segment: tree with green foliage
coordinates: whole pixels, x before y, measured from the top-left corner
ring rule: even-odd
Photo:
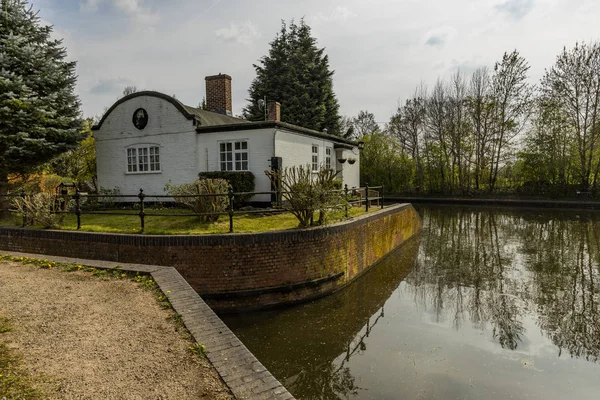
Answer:
[[[415,163],[413,159],[409,158],[398,139],[389,133],[384,133],[377,131],[370,134],[363,136],[364,148],[361,154],[360,163],[360,177],[361,185],[369,184],[372,185],[385,185],[385,192],[407,192],[411,190],[412,179],[415,169]]]
[[[510,149],[515,138],[520,133],[527,122],[534,98],[533,90],[528,81],[528,72],[530,67],[525,58],[520,55],[516,50],[510,53],[504,53],[502,61],[495,63],[494,74],[491,81],[493,97],[495,104],[495,134],[492,139],[492,153],[489,177],[489,189],[492,193],[496,187],[500,168],[507,161]]]
[[[257,75],[250,86],[248,104],[243,111],[245,119],[257,121],[264,120],[266,104],[263,100],[281,102],[281,121],[320,131],[326,128],[329,133],[339,135],[340,131],[339,105],[333,90],[333,71],[329,70],[328,56],[324,53],[324,48],[319,49],[315,38],[311,36],[311,28],[301,19],[299,26],[292,21],[288,26],[284,21],[279,33],[272,42],[268,55],[259,60],[259,64],[254,65]]]
[[[6,194],[8,190],[8,175],[15,173],[25,173],[74,147],[81,139],[80,103],[74,92],[76,83],[75,62],[66,61],[66,51],[61,41],[51,38],[52,27],[43,25],[39,17],[26,0],[0,0],[0,190],[0,194]],[[0,209],[5,209],[6,202],[2,202]]]
[[[86,136],[77,147],[68,151],[51,161],[50,165],[52,171],[59,176],[66,177],[72,180],[81,189],[98,193],[96,170],[96,161],[95,140],[92,133],[91,128],[93,124],[93,120],[89,118],[83,122],[83,130]]]
[[[600,42],[595,42],[590,44],[578,43],[571,49],[563,49],[562,53],[558,56],[555,64],[547,71],[541,82],[542,91],[545,97],[552,100],[557,107],[561,118],[565,119],[566,126],[563,130],[564,134],[572,134],[577,156],[576,166],[579,183],[582,189],[586,190],[591,186],[597,187],[600,174]]]

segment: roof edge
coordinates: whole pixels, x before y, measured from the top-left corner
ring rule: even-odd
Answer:
[[[245,130],[271,128],[277,128],[303,134],[310,136],[331,140],[331,141],[350,145],[354,147],[358,146],[358,142],[341,137],[329,134],[283,122],[273,121],[249,121],[245,123],[231,124],[212,126],[198,126],[196,129],[197,133],[210,132],[219,132]]]
[[[116,101],[104,114],[100,121],[91,128],[93,130],[99,130],[106,119],[115,108],[121,104],[129,100],[137,97],[146,96],[156,97],[165,100],[174,105],[177,110],[189,120],[195,119],[197,117],[195,115],[188,112],[185,108],[183,104],[176,99],[171,96],[159,92],[153,91],[139,91],[123,97]]]

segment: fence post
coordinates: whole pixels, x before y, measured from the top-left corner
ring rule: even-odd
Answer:
[[[381,196],[380,202],[381,200],[381,209],[385,208],[384,207],[384,186],[382,183],[381,188],[381,194],[380,198]]]
[[[144,216],[145,218],[144,205],[144,201],[145,195],[142,188],[140,188],[140,194],[139,192],[138,197],[140,200],[140,209],[139,213],[141,225],[141,233],[144,233],[145,227],[145,223]]]
[[[365,190],[366,208],[366,212],[370,211],[369,210],[369,186],[367,182],[365,185]]]
[[[80,230],[81,226],[81,203],[80,198],[81,200],[81,195],[77,187],[76,186],[76,191],[74,195],[74,196],[76,203],[76,208],[75,212],[77,219],[77,230]]]
[[[348,186],[346,183],[344,187],[345,199],[345,217],[347,220],[348,216],[348,201],[349,203],[348,194]]]
[[[228,189],[229,207],[228,213],[229,217],[229,232],[232,233],[234,232],[233,224],[234,206],[234,193],[232,188],[231,185]]]
[[[27,209],[23,203],[23,212],[22,219],[23,217],[22,226],[24,228],[26,227],[27,219]],[[20,195],[24,202],[24,200],[26,196],[25,192],[23,189],[20,194]]]

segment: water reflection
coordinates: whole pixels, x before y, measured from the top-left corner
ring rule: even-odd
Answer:
[[[515,263],[517,248],[506,241],[502,229],[512,226],[509,216],[490,213],[475,213],[460,209],[454,212],[443,209],[424,210],[422,216],[428,223],[428,227],[419,261],[406,281],[418,307],[422,308],[433,307],[438,323],[448,317],[455,329],[460,329],[467,318],[474,326],[483,329],[491,323],[493,334],[503,348],[516,349],[523,333],[522,317],[524,298],[527,294],[523,279],[517,271],[520,267]]]
[[[596,213],[559,213],[505,210],[501,212],[438,207],[420,209],[428,228],[418,263],[406,280],[418,308],[433,307],[440,320],[445,317],[450,318],[454,327],[458,330],[467,319],[475,326],[483,330],[490,324],[493,336],[503,348],[517,349],[524,331],[523,322],[524,314],[536,313],[539,326],[558,348],[559,356],[564,348],[572,356],[597,362],[600,349],[600,321],[598,315],[600,222]]]
[[[413,267],[419,247],[419,237],[413,239],[382,260],[377,266],[351,285],[333,295],[314,302],[283,310],[245,314],[237,316],[225,315],[224,320],[257,357],[299,398],[312,399],[331,399],[348,398],[358,394],[361,390],[347,365],[351,359],[364,353],[367,349],[369,335],[384,315],[384,307],[387,300]]]
[[[226,322],[258,358],[300,399],[491,398],[596,398],[599,391],[600,322],[598,308],[600,297],[600,214],[591,212],[564,212],[435,206],[418,208],[424,220],[424,234],[399,249],[358,281],[342,291],[316,302],[284,310],[227,317]]]

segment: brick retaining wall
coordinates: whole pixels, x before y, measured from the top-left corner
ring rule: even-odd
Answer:
[[[316,228],[249,234],[201,235],[190,236],[168,235],[154,236],[29,229],[0,227],[0,249],[14,251],[132,263],[174,266],[197,292],[203,296],[209,305],[219,311],[232,311],[266,307],[303,301],[330,293],[346,285],[393,249],[421,230],[421,219],[410,204],[400,204],[344,222]]]

